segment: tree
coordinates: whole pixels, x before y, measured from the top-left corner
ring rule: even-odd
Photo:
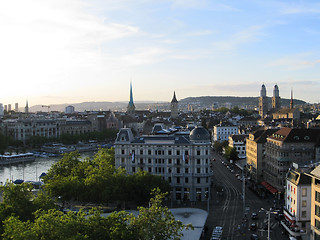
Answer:
[[[138,217],[123,211],[111,213],[108,217],[103,217],[98,209],[92,209],[88,214],[82,211],[76,212],[71,211],[64,213],[55,209],[50,209],[46,211],[42,210],[35,212],[35,221],[23,221],[15,216],[8,217],[4,222],[4,232],[1,237],[5,240],[62,240],[66,239],[79,240],[134,240],[155,240],[180,239],[182,235],[181,231],[185,228],[193,227],[190,225],[185,225],[180,221],[176,220],[168,208],[161,205],[165,194],[158,189],[153,190],[154,197],[150,201],[150,207],[146,208],[140,207]]]
[[[159,188],[155,188],[157,189],[153,189],[152,194],[154,197],[150,199],[150,208],[138,207],[139,215],[135,220],[133,224],[137,228],[138,234],[141,240],[147,240],[154,239],[152,240],[180,239],[183,235],[181,231],[185,228],[193,227],[190,225],[186,226],[180,221],[175,220],[173,215],[168,208],[161,205],[166,193],[161,193]]]
[[[225,155],[226,159],[231,160],[238,160],[238,154],[236,150],[236,148],[227,146],[226,148],[225,146]]]

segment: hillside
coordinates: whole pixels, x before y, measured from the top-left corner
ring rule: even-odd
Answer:
[[[179,108],[182,110],[186,110],[188,105],[192,105],[194,109],[212,108],[212,106],[217,107],[227,106],[227,107],[231,105],[232,107],[237,106],[240,108],[253,108],[258,106],[259,101],[259,97],[243,97],[221,96],[202,96],[200,97],[190,97],[183,99],[179,99]],[[74,106],[76,111],[84,111],[101,110],[125,111],[127,106],[128,102],[82,102],[84,103],[62,104],[50,105],[50,111],[64,111],[66,106],[70,105]],[[170,109],[170,102],[145,102],[135,102],[136,109],[139,110],[152,109],[150,110],[169,111]],[[35,105],[30,108],[31,112],[43,111],[44,112],[48,110],[45,108],[40,105]],[[290,99],[281,99],[282,106],[290,106]],[[294,99],[294,104],[297,105],[305,104],[306,102],[299,100]],[[271,100],[268,96],[269,106],[271,106]]]

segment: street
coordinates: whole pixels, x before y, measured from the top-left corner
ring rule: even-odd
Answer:
[[[222,239],[230,240],[245,239],[255,239],[251,234],[256,234],[259,239],[268,239],[268,215],[266,210],[269,210],[276,203],[271,195],[270,197],[264,199],[260,198],[253,192],[246,187],[245,196],[245,205],[246,212],[244,212],[244,206],[242,198],[242,180],[238,179],[242,176],[241,170],[238,168],[225,161],[223,157],[213,152],[212,157],[216,161],[212,161],[212,166],[213,176],[212,181],[210,206],[209,215],[206,224],[208,229],[202,239],[210,240],[214,226],[222,226],[223,230]],[[282,230],[278,222],[271,212],[270,217],[270,239],[275,240],[289,239],[284,235],[282,235]],[[256,230],[254,225],[251,226],[252,222],[256,224]],[[252,217],[252,213],[256,213],[257,215]]]

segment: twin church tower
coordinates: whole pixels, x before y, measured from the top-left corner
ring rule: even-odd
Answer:
[[[260,91],[259,104],[259,114],[262,118],[266,116],[269,110],[268,105],[268,99],[266,93],[266,88],[264,84],[263,84]],[[270,109],[274,112],[280,109],[281,107],[281,100],[279,92],[279,88],[277,84],[274,87],[273,91],[272,102],[272,109]],[[292,92],[291,90],[291,94],[290,109],[294,108],[293,107],[293,99]]]

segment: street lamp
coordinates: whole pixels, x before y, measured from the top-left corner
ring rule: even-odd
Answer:
[[[275,214],[277,212],[272,212],[272,208],[271,208],[268,210],[267,210],[263,208],[261,208],[260,211],[263,211],[267,213],[268,215],[268,235],[267,239],[270,240],[270,215],[271,213]]]

